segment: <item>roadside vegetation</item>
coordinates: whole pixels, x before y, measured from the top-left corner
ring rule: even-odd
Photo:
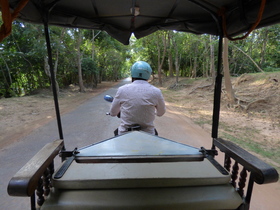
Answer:
[[[136,61],[141,60],[147,61],[151,66],[158,79],[159,86],[162,86],[165,77],[174,77],[177,81],[179,77],[202,78],[214,78],[216,69],[218,44],[218,37],[207,35],[198,35],[173,31],[159,31],[138,40],[132,37],[128,46],[123,45],[102,31],[66,28],[50,26],[50,35],[57,88],[66,88],[72,85],[78,85],[80,93],[90,88],[94,88],[103,81],[116,81],[129,75],[130,66]],[[30,24],[25,22],[14,21],[12,34],[3,40],[0,45],[0,97],[13,97],[33,94],[36,90],[50,87],[49,70],[43,26]],[[230,42],[225,45],[228,52],[227,58],[231,76],[237,76],[246,73],[279,71],[280,65],[280,48],[279,43],[280,35],[279,31],[280,25],[276,25],[254,31],[247,39],[234,42]]]
[[[221,111],[219,127],[219,137],[232,141],[251,152],[275,167],[280,171],[280,139],[279,135],[280,131],[280,72],[268,72],[264,73],[258,73],[246,74],[232,78],[235,93],[237,97],[241,97],[243,101],[255,102],[246,109],[239,106],[231,106],[223,84],[221,100]],[[212,85],[211,79],[203,79],[179,78],[179,84],[175,85],[175,79],[165,78],[162,89],[165,99],[169,104],[178,110],[184,115],[200,126],[211,134],[214,85]],[[157,84],[156,79],[152,83]]]

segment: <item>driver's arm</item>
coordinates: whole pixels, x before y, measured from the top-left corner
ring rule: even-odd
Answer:
[[[158,99],[158,103],[156,107],[156,114],[157,116],[161,116],[164,115],[165,111],[166,111],[165,102],[162,94],[161,91]]]
[[[120,91],[117,91],[116,96],[115,96],[110,109],[110,115],[113,117],[117,116],[120,112],[121,104],[120,95]]]

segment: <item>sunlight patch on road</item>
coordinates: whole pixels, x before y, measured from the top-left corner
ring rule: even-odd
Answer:
[[[198,113],[205,116],[212,116],[212,111],[204,110],[197,110],[197,114]]]

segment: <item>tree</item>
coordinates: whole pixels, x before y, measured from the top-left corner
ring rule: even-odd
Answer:
[[[168,34],[165,32],[157,32],[157,39],[156,43],[158,52],[158,75],[159,85],[162,86],[162,78],[161,73],[162,67],[164,62],[167,49],[167,40]],[[161,54],[161,49],[163,46],[163,51]],[[161,47],[161,41],[163,45]]]
[[[125,46],[120,43],[111,37],[105,32],[89,30],[80,30],[50,26],[50,32],[51,44],[53,51],[53,60],[55,68],[57,84],[61,87],[69,86],[71,84],[79,84],[82,92],[84,84],[93,87],[103,80],[117,80],[129,75],[130,66],[136,61],[143,60],[149,63],[154,71],[158,73],[159,81],[161,86],[163,73],[171,77],[176,71],[176,80],[178,84],[179,76],[188,77],[208,77],[210,73],[214,78],[214,60],[215,62],[214,52],[218,48],[214,48],[217,38],[206,35],[202,35],[198,36],[193,34],[171,31],[159,31],[141,39],[137,40],[132,36],[130,46]],[[1,50],[0,65],[0,96],[6,96],[30,94],[37,89],[50,87],[50,80],[44,70],[48,68],[44,63],[47,54],[43,27],[36,25],[14,21],[12,34],[3,41],[0,45]],[[280,24],[256,30],[245,40],[242,40],[229,44],[228,53],[228,64],[230,71],[230,75],[239,75],[246,72],[271,71],[279,71],[280,65],[280,45],[278,44],[280,40]]]
[[[243,53],[246,57],[248,57],[260,72],[264,72],[263,71],[253,59],[251,56],[246,53],[240,48],[236,46],[233,44],[233,46]]]
[[[54,28],[52,29],[56,29],[57,33],[57,35],[60,34],[59,36],[55,37],[56,38],[52,41],[55,43],[53,47],[52,52],[55,52],[54,61],[54,75],[55,83],[57,94],[59,94],[59,90],[60,90],[58,81],[57,80],[58,63],[59,61],[59,52],[60,52],[62,47],[60,45],[63,41],[66,29],[64,28],[60,29],[62,30],[57,30],[59,28]],[[46,55],[44,58],[44,70],[46,74],[47,74],[51,81],[51,76],[50,69],[48,61],[48,57]]]
[[[82,39],[82,33],[83,33],[81,29],[77,29],[76,38],[77,36],[77,61],[78,71],[79,85],[80,89],[78,90],[81,92],[85,92],[85,88],[83,83],[82,70],[82,61],[81,63],[82,57],[82,53],[80,47],[81,49]]]
[[[214,83],[214,78],[216,77],[215,70],[215,64],[214,49],[214,45],[212,35],[209,36],[210,48],[210,72],[213,80],[212,80]]]
[[[230,104],[234,104],[235,102],[235,97],[231,82],[230,76],[230,72],[228,58],[228,40],[227,38],[223,38],[223,69],[225,82],[225,86],[226,92],[230,102]]]
[[[169,66],[168,64],[169,72],[169,77],[173,77],[174,76],[173,73],[173,50],[172,43],[174,43],[173,40],[174,40],[173,31],[168,31],[168,43],[167,41],[168,45],[168,62]]]
[[[178,84],[179,80],[179,70],[180,66],[179,61],[179,52],[176,41],[174,40],[176,39],[172,39],[172,41],[175,51],[175,63],[176,79],[176,84]]]
[[[96,55],[98,59],[98,67],[100,70],[102,80],[111,80],[115,81],[126,76],[129,69],[127,66],[127,60],[130,59],[129,51],[129,46],[125,46],[109,36],[104,32],[101,32],[96,39]]]
[[[89,84],[91,88],[96,87],[97,87],[98,79],[98,68],[94,60],[90,58],[84,58],[82,61],[82,70],[84,77],[85,75],[86,80]]]
[[[269,29],[267,28],[265,28],[261,31],[263,32],[262,35],[262,43],[261,52],[260,54],[261,58],[259,63],[260,67],[264,67],[263,66],[265,62],[265,55],[267,44],[268,37],[269,31]]]

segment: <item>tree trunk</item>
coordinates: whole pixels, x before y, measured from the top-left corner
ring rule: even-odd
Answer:
[[[179,78],[179,57],[178,53],[179,55],[177,45],[175,40],[174,39],[172,40],[175,51],[175,62],[176,76],[176,84],[178,84],[179,80],[178,82]]]
[[[96,87],[97,87],[97,83],[98,77],[97,79],[98,75],[97,77],[98,74],[95,72],[93,73],[91,73],[90,78],[90,84],[91,88]],[[94,42],[95,38],[95,34],[93,29],[92,32],[92,38],[91,42],[92,42],[91,54],[91,58],[94,62],[95,58],[95,44]]]
[[[190,68],[189,66],[189,70],[188,73],[186,69],[184,76],[187,76],[192,77],[193,68],[192,64],[193,66],[192,58],[189,58]]]
[[[230,74],[228,58],[228,40],[227,38],[223,38],[223,69],[224,73],[225,85],[226,92],[230,102],[230,104],[234,104],[235,102],[235,97],[234,92],[232,88],[232,82],[231,84]]]
[[[173,77],[174,76],[173,73],[173,63],[172,54],[173,53],[169,52],[169,59],[168,57],[169,65],[169,77]]]
[[[262,41],[261,55],[261,59],[259,64],[261,68],[262,68],[265,61],[265,55],[267,43],[268,36],[269,30],[266,28],[262,29],[264,30],[264,34],[262,38],[263,42]]]
[[[192,70],[192,76],[190,77],[195,78],[196,78],[197,66],[197,58],[195,53],[195,55],[194,62]]]
[[[56,49],[56,57],[54,65],[54,74],[56,89],[57,95],[58,95],[60,91],[59,84],[57,81],[56,77],[58,68],[59,51],[60,50]],[[49,77],[51,80],[50,68],[48,63],[48,59],[46,56],[44,62],[45,62],[45,66],[44,68],[45,72]],[[63,41],[66,30],[67,29],[62,29],[61,32],[59,39],[59,42],[62,42]],[[52,89],[52,86],[51,87]]]
[[[10,87],[12,84],[13,83],[10,71],[10,69],[5,59],[2,54],[3,53],[0,54],[2,59],[5,64],[8,74],[10,85],[7,85]]]
[[[171,42],[173,39],[173,35],[172,33],[174,32],[170,31],[168,34],[168,40],[169,50],[168,54],[169,53],[168,57],[169,69],[169,77],[173,77],[174,76],[173,73],[173,64],[172,51],[172,47]]]
[[[201,60],[202,67],[203,71],[203,76],[204,78],[208,78],[209,74],[209,68],[208,68],[210,61],[210,55],[207,53],[208,51],[209,46],[208,43],[204,42],[204,45],[205,49],[203,53],[200,58]]]
[[[162,68],[166,53],[167,44],[166,37],[166,33],[164,33],[162,37],[163,46],[164,48],[162,58],[161,55],[161,50],[159,42],[160,38],[159,36],[157,42],[158,54],[158,72],[159,86],[162,86],[162,81],[161,72]]]
[[[214,65],[215,61],[214,52],[214,44],[212,42],[212,35],[210,35],[210,73],[212,77],[213,80],[211,81],[215,81],[216,74],[215,73],[215,67]]]
[[[249,58],[257,68],[259,71],[264,72],[252,58],[251,56],[246,53],[240,48],[234,45],[233,46],[243,53],[243,54]]]
[[[160,48],[158,44],[158,74],[159,86],[162,86],[161,69],[162,68],[160,58],[161,53],[160,52]]]
[[[91,56],[93,61],[95,61],[95,39],[101,32],[100,30],[96,35],[95,32],[96,31],[92,30],[92,54]],[[97,71],[93,73],[93,77],[92,82],[94,79],[94,87],[97,87],[98,83],[100,79],[99,78],[100,76],[98,68]],[[101,84],[101,81],[100,82]]]
[[[85,92],[84,84],[83,83],[82,72],[81,61],[81,57],[82,57],[80,48],[82,40],[82,32],[79,28],[78,33],[77,49],[77,63],[78,69],[79,85],[80,89],[78,90],[81,92]]]
[[[56,58],[54,66],[55,81],[55,82],[57,94],[59,94],[60,91],[59,86],[59,85],[56,78],[58,67],[58,62],[59,54],[59,50],[56,50]]]
[[[48,57],[45,57],[44,60],[44,70],[46,74],[47,74],[50,79],[51,83],[52,82],[51,78],[50,67],[48,61]],[[59,85],[56,79],[56,75],[57,71],[58,62],[56,59],[54,67],[54,73],[55,83],[57,95],[59,94]],[[58,50],[57,52],[57,58],[58,56]],[[51,91],[52,89],[52,84],[51,86]]]
[[[194,55],[194,59],[193,66],[191,73],[191,78],[196,78],[197,74],[197,68],[198,64],[197,59],[198,61],[198,57],[197,53],[198,55],[197,51],[198,52],[197,46],[195,43],[196,47],[195,45]]]
[[[11,97],[11,93],[10,92],[11,86],[14,93],[15,92],[14,87],[12,85],[13,81],[11,76],[10,69],[2,54],[0,54],[0,55],[2,59],[5,64],[8,74],[9,79],[9,83],[6,77],[3,69],[1,68],[3,74],[4,82],[5,92],[5,96],[3,97]],[[21,91],[22,90],[17,91],[20,93]]]

